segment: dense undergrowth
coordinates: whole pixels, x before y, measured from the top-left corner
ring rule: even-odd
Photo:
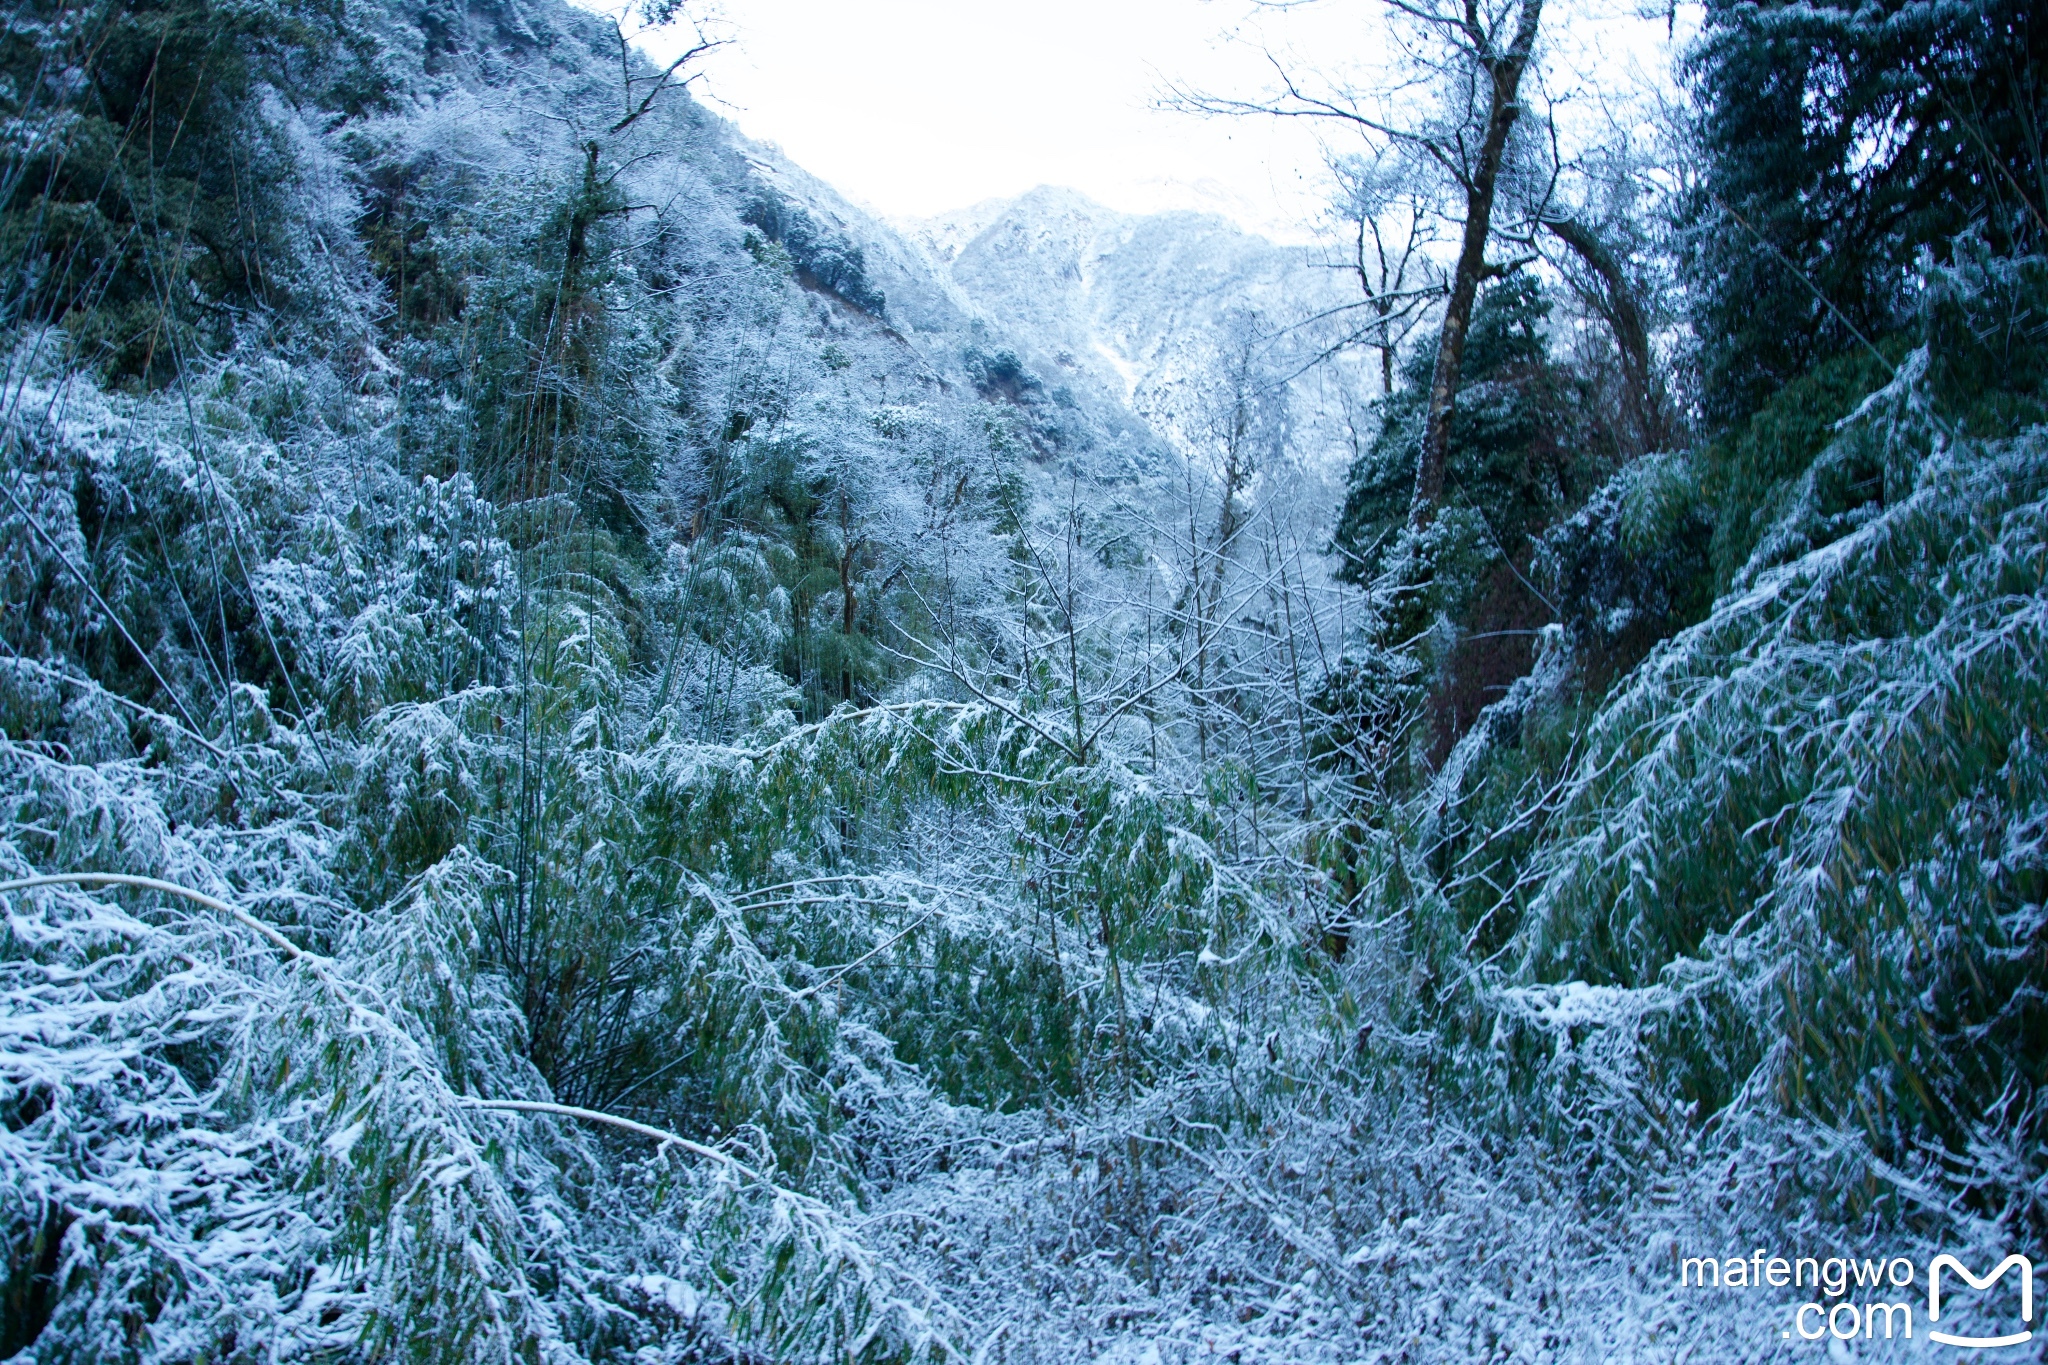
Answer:
[[[549,8],[175,4],[29,8],[8,41],[0,880],[101,872],[176,886],[45,881],[8,890],[0,1061],[0,1358],[68,1360],[907,1360],[1565,1358],[1768,1355],[1767,1308],[1685,1299],[1666,1272],[1677,1247],[2038,1244],[2048,1230],[2047,917],[2045,282],[2039,260],[1983,250],[1925,263],[1911,325],[1813,371],[1713,442],[1625,461],[1607,445],[1525,497],[1514,464],[1406,554],[1442,570],[1421,594],[1310,563],[1330,528],[1241,481],[1234,448],[1160,516],[1146,470],[1073,417],[1058,437],[907,342],[852,240],[756,177],[731,134],[676,90],[620,123],[656,81],[592,18]],[[1557,599],[1526,676],[1475,718],[1443,697],[1505,564]],[[1502,294],[1496,445],[1562,404],[1533,294]],[[1476,537],[1494,498],[1528,515],[1489,551]]]

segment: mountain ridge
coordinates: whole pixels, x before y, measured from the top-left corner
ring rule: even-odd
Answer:
[[[1358,357],[1342,354],[1320,372],[1307,362],[1329,342],[1327,319],[1353,300],[1318,248],[1275,242],[1217,213],[1189,208],[1134,214],[1108,207],[1069,187],[1046,185],[931,217],[893,219],[890,224],[947,283],[953,297],[1014,340],[1024,361],[1051,380],[1084,386],[1121,404],[1183,457],[1198,455],[1210,440],[1215,377],[1251,352],[1266,380],[1287,390],[1294,427],[1329,469],[1349,459],[1349,429],[1359,417],[1338,394]]]

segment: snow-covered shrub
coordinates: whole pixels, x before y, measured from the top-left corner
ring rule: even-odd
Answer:
[[[1702,622],[1659,649],[1601,710],[1555,812],[1525,901],[1500,1028],[1532,1038],[1559,1084],[1621,1087],[1646,1133],[1684,1132],[1728,1112],[1783,1111],[1856,1136],[1870,1158],[1960,1189],[1981,1212],[2037,1226],[2036,1181],[2043,1078],[2014,1060],[2040,1052],[2038,900],[2042,863],[2038,735],[2048,714],[2042,610],[2048,596],[2048,443],[2038,430],[1994,442],[1950,435],[1928,408],[1923,350],[1858,410],[1813,468],[1906,448],[1922,452],[1909,484],[1852,527],[1840,527],[1824,478],[1811,475],[1731,594]],[[1816,1177],[1815,1198],[1863,1200],[1832,1174]],[[1891,1186],[1885,1202],[1913,1199],[1910,1181]],[[1581,991],[1588,1008],[1565,1009],[1568,992]]]
[[[1708,551],[1713,529],[1711,516],[1699,499],[1690,462],[1680,455],[1652,454],[1632,462],[1596,491],[1577,512],[1548,530],[1541,539],[1534,572],[1555,605],[1573,646],[1605,677],[1631,668],[1655,643],[1696,620],[1709,604],[1712,582]]]

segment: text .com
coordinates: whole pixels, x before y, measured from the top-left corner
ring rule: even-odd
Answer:
[[[1791,1308],[1791,1321],[1780,1336],[1810,1341],[1915,1338],[1917,1310],[1925,1310],[1919,1325],[1929,1340],[1949,1346],[1985,1350],[2021,1345],[2032,1340],[2033,1264],[2025,1255],[2009,1254],[1981,1275],[1954,1255],[1935,1256],[1922,1272],[1911,1258],[1782,1257],[1759,1249],[1747,1257],[1677,1257],[1680,1287],[1704,1290],[1809,1289],[1813,1296]],[[1946,1295],[1953,1328],[1959,1293],[1971,1293],[1981,1321],[2005,1318],[2012,1329],[1990,1333],[1942,1330],[1942,1314]]]

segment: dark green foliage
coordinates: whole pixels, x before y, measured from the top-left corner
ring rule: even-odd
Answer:
[[[876,604],[862,598],[879,556],[853,511],[859,491],[840,478],[803,437],[757,440],[740,437],[727,457],[738,473],[712,507],[716,518],[703,552],[735,566],[741,553],[749,555],[763,583],[750,596],[758,603],[777,590],[785,603],[774,663],[803,694],[805,720],[819,720],[838,703],[873,698],[887,671],[871,633],[882,621]],[[727,619],[738,603],[718,603]]]
[[[880,971],[857,984],[893,1005],[889,1032],[897,1058],[913,1066],[952,1099],[1001,1111],[1013,1111],[1080,1096],[1100,1042],[1085,1032],[1090,1011],[1078,1010],[1055,963],[1045,955],[1008,953],[983,940],[940,938],[929,952],[930,970]]]
[[[33,1343],[50,1321],[58,1298],[57,1276],[61,1242],[68,1222],[61,1210],[50,1209],[38,1225],[23,1229],[8,1228],[10,1252],[19,1248],[18,1255],[9,1255],[5,1284],[0,1286],[0,1349],[9,1359]],[[5,1121],[8,1129],[18,1129],[38,1116],[33,1099]]]
[[[1930,385],[1940,398],[1943,413],[1963,431],[1982,437],[2007,436],[2048,420],[2048,256],[1998,257],[1979,239],[1958,241],[1954,268],[1932,274],[1921,310],[1923,332],[1930,351]]]
[[[1044,388],[1043,382],[1033,375],[1014,352],[1006,350],[987,352],[976,349],[966,355],[967,368],[978,390],[984,398],[999,398],[1010,403],[1019,405],[1038,399]]]
[[[1685,455],[1649,455],[1623,468],[1576,511],[1544,534],[1533,570],[1582,659],[1584,685],[1598,692],[1644,657],[1655,644],[1703,617],[1715,596],[1733,586],[1805,482],[1813,480],[1811,510],[1833,521],[1836,535],[1884,504],[1883,462],[1854,442],[1841,443],[1827,461],[1815,464],[1835,439],[1835,426],[1891,374],[1886,361],[1859,348],[1823,363],[1784,387],[1741,423]],[[1895,359],[1906,354],[1905,341],[1895,337],[1884,350]]]
[[[0,219],[0,247],[11,272],[0,295],[0,317],[62,323],[84,356],[107,373],[151,386],[169,381],[184,360],[223,343],[245,310],[291,306],[298,272],[287,204],[296,170],[284,136],[258,106],[265,87],[332,97],[337,83],[374,95],[338,44],[340,7],[319,2],[239,3],[234,0],[105,0],[87,5],[32,5],[15,12],[0,43],[0,69],[7,74],[0,109],[15,130]]]
[[[1064,385],[1050,389],[1013,350],[1001,348],[990,350],[979,345],[968,347],[961,356],[969,378],[981,399],[1005,404],[1003,416],[991,418],[992,437],[998,444],[1013,445],[1043,461],[1076,447],[1078,434],[1072,419],[1073,397]]]
[[[1376,823],[1392,815],[1394,794],[1414,789],[1420,778],[1409,741],[1415,712],[1427,695],[1427,679],[1423,662],[1411,651],[1367,647],[1347,652],[1322,678],[1312,700],[1320,719],[1311,753],[1317,763],[1375,775],[1374,785],[1360,816]]]
[[[1577,512],[1544,533],[1534,570],[1589,675],[1585,681],[1596,689],[1636,664],[1654,644],[1699,619],[1711,604],[1715,581],[1710,553],[1717,521],[1698,490],[1691,462],[1684,456],[1652,455],[1631,463],[1593,494]]]
[[[1611,430],[1595,415],[1592,384],[1552,358],[1546,329],[1550,303],[1533,277],[1517,275],[1488,287],[1475,308],[1452,425],[1444,508],[1422,529],[1408,524],[1433,356],[1420,348],[1407,361],[1404,386],[1380,404],[1384,423],[1372,446],[1354,462],[1333,542],[1340,578],[1373,588],[1380,613],[1373,648],[1410,654],[1428,715],[1419,725],[1414,710],[1337,721],[1338,730],[1383,732],[1367,744],[1393,759],[1392,736],[1414,752],[1401,760],[1413,780],[1442,760],[1459,736],[1529,668],[1536,631],[1553,613],[1530,582],[1537,537],[1584,498],[1611,469],[1617,451]],[[1368,651],[1349,656],[1323,688],[1326,707],[1372,693],[1371,708],[1382,713],[1396,694],[1372,677],[1392,666],[1368,661]],[[1392,781],[1392,768],[1380,768],[1377,781]]]
[[[1588,411],[1586,385],[1553,360],[1544,328],[1551,306],[1533,277],[1521,274],[1487,287],[1474,312],[1453,413],[1446,505],[1476,510],[1496,551],[1518,562],[1525,562],[1532,537],[1586,494],[1605,475],[1612,453]],[[1376,580],[1408,515],[1434,354],[1424,347],[1411,354],[1404,367],[1404,386],[1382,403],[1383,427],[1372,445],[1351,467],[1346,501],[1332,540],[1343,561],[1339,576],[1362,585]]]
[[[1889,375],[1885,361],[1859,348],[1821,364],[1784,386],[1737,428],[1707,445],[1698,457],[1700,496],[1712,511],[1714,525],[1711,561],[1715,588],[1725,588],[1750,558],[1794,488],[1832,438],[1834,426]],[[1906,347],[1895,340],[1886,348],[1894,363]]]
[[[470,247],[454,220],[464,176],[446,174],[431,157],[408,163],[382,157],[369,147],[360,148],[363,214],[357,226],[369,264],[391,294],[394,330],[402,342],[431,339],[439,327],[460,320],[473,286],[461,259]]]
[[[457,347],[446,354],[462,368],[434,377],[460,397],[469,420],[454,433],[456,467],[472,470],[481,488],[502,502],[562,493],[585,514],[615,532],[645,535],[636,504],[644,499],[663,451],[658,339],[646,318],[620,317],[625,300],[638,296],[634,264],[623,256],[625,204],[593,142],[578,167],[541,198],[532,232],[514,243],[491,243],[464,315],[451,315],[441,329]],[[435,391],[422,384],[412,401],[430,403]]]
[[[1812,1124],[1832,1163],[1784,1181],[1777,1196],[1834,1217],[1923,1218],[1887,1181],[1854,1175],[1871,1158],[1936,1185],[2022,1236],[2039,1235],[2040,1210],[2021,1192],[2037,1178],[2048,1043],[2041,919],[2041,728],[2048,720],[2039,660],[2048,472],[2039,427],[1987,440],[1960,434],[1963,422],[1995,429],[2039,390],[2029,356],[2039,277],[2025,260],[1937,271],[1925,294],[1927,346],[1904,356],[1894,377],[1846,356],[1767,406],[1712,456],[1721,506],[1760,508],[1731,592],[1630,673],[1642,643],[1602,621],[1603,609],[1682,625],[1708,582],[1707,500],[1686,461],[1666,456],[1634,464],[1546,541],[1545,564],[1563,595],[1571,657],[1556,651],[1473,733],[1423,802],[1408,807],[1409,875],[1378,868],[1371,890],[1418,905],[1403,944],[1418,962],[1409,1007],[1463,1041],[1443,1075],[1510,1132],[1534,1130],[1589,1162],[1643,1161],[1667,1143],[1723,1137],[1732,1151],[1781,1118]],[[1996,399],[1979,347],[2010,345],[2014,391]],[[1593,1119],[1620,1101],[1634,1117]]]
[[[1958,244],[1958,265],[1930,275],[1913,329],[1887,338],[1875,354],[1859,346],[1820,364],[1781,388],[1745,419],[1686,456],[1653,456],[1630,466],[1544,537],[1536,572],[1592,671],[1587,680],[1598,687],[1643,656],[1653,644],[1703,616],[1713,597],[1736,583],[1792,503],[1806,507],[1814,525],[1766,556],[1766,565],[1858,525],[1904,492],[1907,474],[1867,441],[1836,439],[1838,424],[1891,375],[1917,336],[1930,346],[1929,392],[1958,430],[1985,436],[2007,436],[2042,418],[2048,290],[2036,257],[1991,257],[1980,240]]]
[[[863,249],[817,223],[808,211],[769,189],[762,189],[742,214],[742,221],[759,230],[765,242],[782,248],[800,284],[835,296],[855,308],[878,318],[885,314],[885,295],[869,280]]]
[[[1912,277],[1921,250],[1947,261],[1951,242],[1974,225],[2001,255],[2039,241],[2047,209],[2048,27],[2028,0],[1977,0],[1959,5],[1897,0],[1862,5],[1713,0],[1691,72],[1703,109],[1704,176],[1689,208],[1687,260],[1710,419],[1738,421],[1817,364],[1898,328],[1913,316]]]
[[[2038,633],[2039,567],[2041,473],[2038,448],[2022,447],[1925,486],[1839,565],[1821,563],[1709,623],[1674,664],[1623,693],[1596,733],[1596,753],[1619,741],[1643,755],[1622,781],[1588,781],[1567,810],[1549,877],[1524,932],[1525,971],[1540,981],[1578,980],[1701,996],[1648,1028],[1641,1043],[1700,1118],[1730,1103],[1761,1069],[1787,1108],[1863,1132],[1880,1156],[1903,1162],[1924,1139],[1965,1151],[1974,1125],[1994,1125],[2021,1147],[2037,1141],[2039,1070],[2044,1034],[2038,917],[2023,911],[2040,879],[2036,734],[2043,722]],[[1747,994],[1749,952],[1764,941],[1780,945],[1782,975],[1762,1000]]]

